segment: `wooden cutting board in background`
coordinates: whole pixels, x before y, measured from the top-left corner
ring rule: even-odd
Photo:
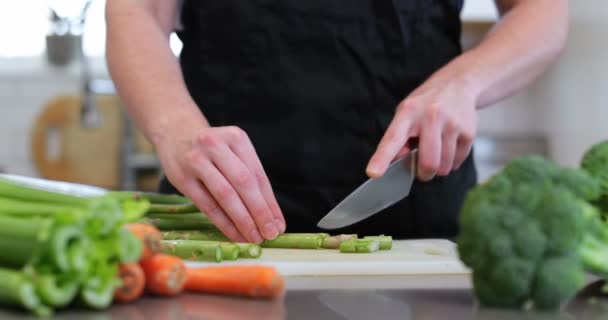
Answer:
[[[122,138],[123,122],[119,100],[116,96],[106,95],[100,95],[95,97],[101,113],[102,121],[102,126],[94,129],[84,128],[80,122],[80,96],[60,96],[55,98],[46,105],[36,119],[33,125],[31,149],[34,163],[42,178],[81,183],[113,189],[120,187],[120,153]]]
[[[221,262],[221,264],[257,264],[273,266],[284,276],[368,276],[391,275],[469,275],[469,270],[459,261],[455,243],[447,240],[439,239],[422,239],[420,240],[394,240],[392,249],[370,253],[353,254],[341,253],[336,250],[276,249],[264,248],[261,258],[255,259],[243,259]],[[186,261],[187,265],[194,267],[198,266],[217,265],[217,263]]]

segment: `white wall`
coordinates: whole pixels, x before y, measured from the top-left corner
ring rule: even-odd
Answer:
[[[539,107],[536,119],[543,129],[551,138],[550,142],[551,154],[563,165],[577,165],[584,150],[592,144],[608,138],[608,3],[604,0],[578,0],[570,1],[572,18],[571,30],[567,48],[556,65],[539,80],[536,85],[530,88],[531,102]]]

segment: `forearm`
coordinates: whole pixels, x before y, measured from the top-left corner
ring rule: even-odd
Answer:
[[[109,1],[106,9],[107,31],[107,58],[109,70],[118,92],[132,118],[143,133],[156,147],[167,139],[167,135],[171,133],[175,135],[175,130],[196,130],[208,125],[206,120],[189,94],[183,80],[179,64],[169,47],[170,24],[154,15],[154,11],[147,2],[135,1]],[[185,131],[176,136],[195,136]]]
[[[568,4],[566,0],[520,0],[509,9],[503,8],[505,13],[493,28],[478,46],[464,53],[435,74],[429,81],[451,79],[456,79],[475,92],[477,97],[477,108],[483,108],[515,93],[531,83],[557,58],[564,46],[567,35],[568,25]]]

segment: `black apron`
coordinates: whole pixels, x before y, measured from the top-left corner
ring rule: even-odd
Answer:
[[[287,222],[287,232],[319,232],[316,223],[349,193],[366,180],[365,169],[389,123],[399,102],[435,71],[461,53],[459,16],[463,0],[187,0],[183,4],[181,18],[183,29],[178,34],[183,43],[180,61],[188,90],[213,126],[237,125],[247,132],[267,173]],[[397,238],[453,237],[458,231],[458,215],[465,193],[477,182],[473,160],[470,155],[459,170],[426,183],[416,181],[409,197],[368,219],[332,233],[389,234]],[[160,192],[177,192],[164,178]]]

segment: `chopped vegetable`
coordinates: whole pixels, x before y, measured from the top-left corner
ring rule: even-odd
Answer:
[[[234,295],[255,298],[267,298],[272,299],[280,296],[284,293],[285,287],[284,279],[275,268],[267,266],[249,265],[251,266],[233,265],[228,265],[224,266],[213,266],[187,269],[187,279],[184,287],[186,291],[219,294]]]
[[[303,249],[317,249],[321,248],[324,238],[323,234],[303,234],[294,233],[290,234],[284,234],[280,235],[274,239],[270,240],[266,240],[262,242],[261,246],[265,248],[280,248]]]
[[[328,236],[323,239],[322,248],[329,249],[338,249],[340,246],[341,242],[348,240],[354,240],[358,238],[359,237],[355,234],[341,234],[343,235]]]
[[[173,296],[179,294],[183,289],[186,278],[186,267],[183,261],[178,257],[166,254],[160,253],[141,261],[140,264],[145,274],[146,290],[156,295],[165,296]]]
[[[383,235],[379,236],[365,236],[364,239],[369,240],[377,240],[381,243],[379,249],[382,250],[388,250],[392,249],[392,237],[390,236],[386,236]]]
[[[236,244],[239,248],[239,258],[258,258],[260,257],[262,253],[262,249],[260,245],[247,243],[236,243]]]
[[[380,241],[376,240],[362,239],[356,239],[354,240],[348,240],[341,242],[339,249],[341,253],[370,253],[378,251],[380,247]]]
[[[174,255],[183,259],[197,261],[211,261],[220,262],[223,258],[221,242],[196,240],[161,240],[161,251],[166,254]],[[237,255],[238,253],[238,247],[237,249]]]

